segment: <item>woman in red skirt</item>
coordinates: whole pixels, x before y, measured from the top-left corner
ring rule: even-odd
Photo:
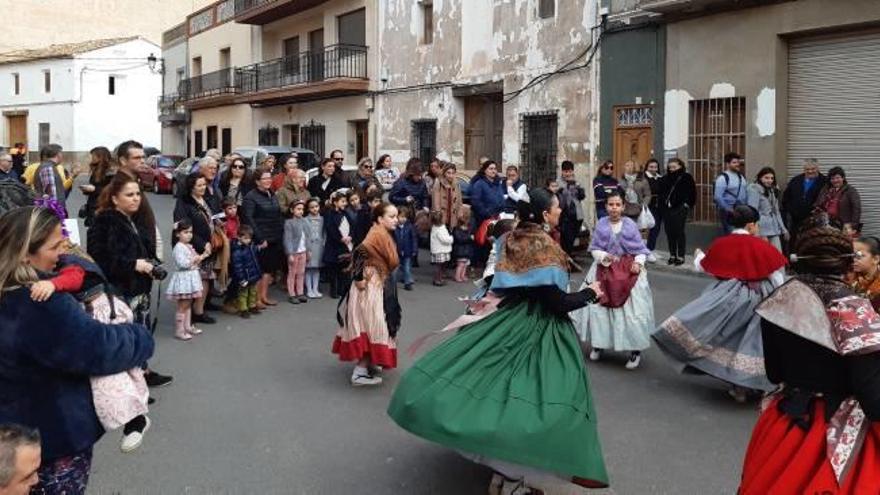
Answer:
[[[797,237],[795,268],[799,274],[778,289],[757,307],[757,313],[761,316],[766,370],[769,380],[781,386],[765,403],[765,408],[753,432],[744,463],[740,495],[814,495],[846,495],[877,494],[880,489],[880,318],[866,299],[856,295],[842,278],[851,266],[853,251],[851,239],[840,230],[821,220],[813,220]]]

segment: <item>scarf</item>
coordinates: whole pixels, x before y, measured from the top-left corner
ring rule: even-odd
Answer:
[[[598,221],[589,249],[590,250],[601,250],[613,255],[619,256],[627,254],[635,256],[641,254],[648,255],[650,252],[645,245],[637,225],[631,219],[623,217],[619,221],[623,223],[619,234],[615,237],[613,234],[609,217],[604,217]]]
[[[366,265],[374,267],[379,273],[381,277],[386,278],[399,264],[399,260],[396,245],[390,233],[382,225],[374,224],[370,229],[361,245],[367,255]]]

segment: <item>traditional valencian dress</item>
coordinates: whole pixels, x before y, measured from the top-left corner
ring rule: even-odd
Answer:
[[[595,301],[595,293],[589,288],[573,294],[566,293],[569,281],[565,252],[537,226],[528,225],[498,239],[499,257],[489,294],[471,308],[471,312],[443,330],[459,329],[455,335],[423,356],[403,375],[387,410],[392,419],[411,433],[460,451],[473,460],[488,465],[509,478],[522,479],[531,487],[552,479],[563,485],[570,481],[589,487],[607,486],[608,480],[600,446],[596,420],[583,355],[567,313]]]
[[[339,303],[337,316],[340,326],[332,346],[332,352],[338,355],[341,361],[356,361],[369,356],[372,365],[395,369],[397,365],[397,353],[396,336],[401,320],[401,309],[397,300],[396,285],[390,276],[399,263],[396,245],[389,231],[374,223],[363,242],[353,252],[352,267],[353,283],[346,296]],[[365,288],[361,290],[355,286],[361,282],[365,282]]]
[[[880,318],[866,299],[858,296],[842,281],[831,277],[800,276],[787,282],[759,305],[756,311],[761,316],[766,369],[770,381],[781,385],[780,391],[770,397],[753,433],[745,459],[739,495],[790,495],[813,494],[848,495],[877,493],[880,482]]]
[[[655,328],[653,298],[644,264],[649,251],[644,243],[637,225],[631,219],[624,217],[617,223],[611,223],[607,216],[598,221],[589,249],[595,261],[591,267],[581,289],[599,279],[606,295],[600,300],[600,304],[588,306],[572,314],[578,334],[595,349],[605,349],[617,351],[641,351],[650,347],[650,336]],[[629,273],[632,263],[638,263],[642,268],[638,275]],[[618,257],[617,261],[611,262],[610,257]]]
[[[729,383],[746,388],[768,391],[775,387],[766,379],[760,319],[754,311],[758,304],[784,282],[783,268],[787,260],[769,242],[738,228],[730,234],[714,241],[703,258],[694,261],[698,268],[714,276],[717,280],[708,286],[698,298],[680,309],[662,323],[652,337],[659,347],[675,364],[678,371],[705,373]]]

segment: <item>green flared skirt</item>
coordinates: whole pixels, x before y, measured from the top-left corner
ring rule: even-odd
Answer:
[[[596,419],[582,353],[570,320],[538,311],[529,314],[527,301],[502,308],[481,320],[463,327],[452,337],[424,355],[403,375],[389,405],[388,413],[398,425],[416,435],[454,449],[544,470],[601,485],[607,485],[608,478],[601,451]]]

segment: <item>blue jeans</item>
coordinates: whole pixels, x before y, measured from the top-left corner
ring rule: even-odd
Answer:
[[[397,280],[407,285],[413,284],[414,280],[412,274],[412,265],[413,257],[406,256],[400,258],[400,264],[398,268],[398,273]]]

